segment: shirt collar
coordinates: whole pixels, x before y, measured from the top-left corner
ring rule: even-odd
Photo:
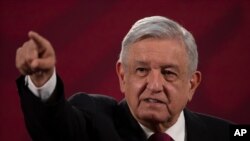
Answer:
[[[165,131],[165,133],[169,135],[174,141],[184,141],[185,139],[185,120],[184,116],[183,111],[182,111],[179,116],[177,122]],[[143,125],[139,123],[145,133],[147,138],[148,138],[155,132],[153,132],[149,129]]]

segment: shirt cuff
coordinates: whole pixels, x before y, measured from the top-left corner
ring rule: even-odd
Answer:
[[[56,73],[55,68],[51,77],[44,85],[40,87],[36,87],[32,81],[29,75],[26,75],[25,79],[25,83],[28,84],[28,87],[34,95],[40,98],[41,98],[42,101],[45,101],[49,99],[49,98],[52,94],[56,86]]]

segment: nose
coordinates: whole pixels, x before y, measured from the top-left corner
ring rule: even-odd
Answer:
[[[159,93],[163,91],[163,85],[164,81],[163,76],[162,76],[160,71],[155,70],[151,70],[148,76],[147,77],[147,89],[151,91],[153,93]]]

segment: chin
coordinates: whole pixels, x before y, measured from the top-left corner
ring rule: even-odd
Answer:
[[[170,117],[170,115],[165,113],[166,114],[162,113],[152,113],[148,112],[146,113],[140,113],[139,112],[138,117],[140,120],[152,123],[164,123],[168,121],[169,121]]]

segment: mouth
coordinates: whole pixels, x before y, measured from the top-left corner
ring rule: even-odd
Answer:
[[[160,100],[151,98],[147,98],[143,100],[148,103],[159,103],[164,104],[164,102]]]

